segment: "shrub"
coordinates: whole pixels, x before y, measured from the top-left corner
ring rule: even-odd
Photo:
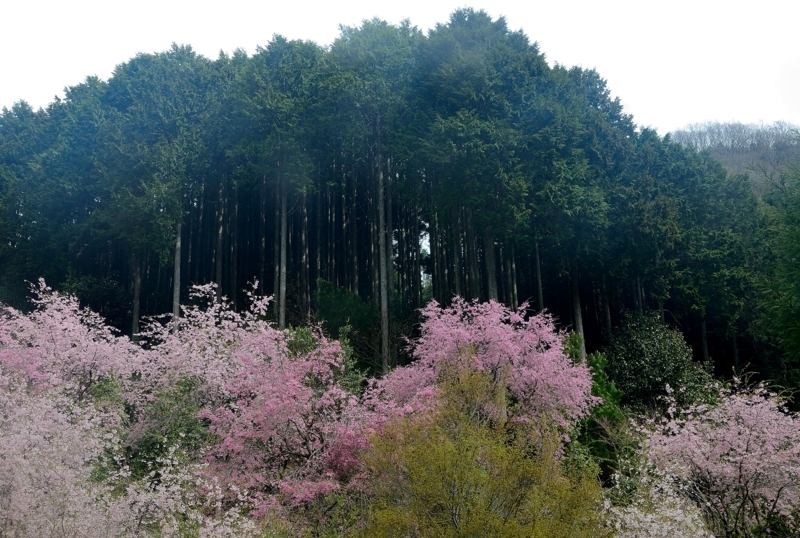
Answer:
[[[692,501],[681,495],[679,489],[670,476],[644,464],[638,471],[636,489],[632,498],[623,504],[609,508],[608,513],[609,525],[614,529],[616,538],[713,538],[705,523],[702,511]]]
[[[214,439],[203,420],[199,416],[201,409],[198,403],[197,387],[200,382],[195,378],[180,379],[175,386],[158,394],[154,400],[141,411],[126,440],[127,460],[134,477],[140,478],[156,467],[156,463],[166,456],[168,450],[178,444],[189,457],[196,457]]]
[[[518,424],[499,427],[475,412],[472,403],[487,399],[494,383],[491,373],[463,369],[443,383],[436,410],[430,413],[397,416],[384,424],[372,438],[372,445],[363,455],[364,467],[369,476],[367,492],[372,496],[371,516],[364,531],[364,536],[429,536],[446,537],[479,536],[515,537],[597,537],[606,535],[601,514],[601,490],[592,467],[581,464],[565,466],[558,456],[561,447],[559,435],[542,424]],[[539,442],[535,447],[525,444],[530,435],[520,430],[536,426]]]
[[[733,537],[797,535],[800,530],[797,511],[800,504],[800,417],[787,411],[779,397],[761,385],[749,388],[737,382],[730,388],[721,388],[715,405],[701,404],[680,411],[671,406],[669,418],[650,436],[647,446],[649,456],[662,471],[670,473],[682,485],[687,497],[697,503],[712,523],[713,530],[720,535]]]
[[[712,379],[707,369],[692,361],[692,352],[680,333],[667,327],[653,313],[644,316],[632,315],[628,316],[606,351],[608,362],[607,372],[610,378],[623,393],[623,402],[638,407],[657,405],[660,397],[665,396],[667,386],[678,389],[678,396],[682,403],[691,403],[702,397],[705,388]]]

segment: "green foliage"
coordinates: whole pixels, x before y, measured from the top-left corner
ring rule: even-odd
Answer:
[[[380,347],[380,316],[377,307],[372,303],[363,300],[355,293],[349,291],[342,287],[337,287],[325,280],[321,279],[317,282],[315,301],[317,311],[316,316],[318,321],[322,322],[325,329],[334,338],[341,339],[345,335],[352,356],[359,367],[368,369],[375,366],[374,360]]]
[[[341,370],[335,373],[335,377],[337,384],[346,390],[354,394],[361,394],[366,378],[366,373],[358,368],[357,360],[354,354],[353,346],[350,342],[350,336],[352,329],[350,325],[346,325],[339,328],[339,342],[344,354]],[[310,354],[320,346],[320,340],[318,334],[310,327],[289,328],[289,333],[286,341],[289,352],[296,357]]]
[[[628,315],[606,351],[608,359],[607,376],[624,394],[622,402],[637,407],[647,407],[659,404],[659,397],[666,395],[667,384],[675,390],[681,403],[691,403],[702,397],[706,387],[712,379],[709,369],[692,361],[692,352],[681,334],[663,324],[656,314]]]
[[[581,361],[581,357],[584,341],[580,334],[572,330],[564,339],[564,352],[571,358],[573,362],[577,363]]]
[[[625,449],[625,443],[620,443],[619,431],[625,428],[627,416],[621,407],[623,394],[609,378],[606,372],[607,360],[604,354],[598,352],[588,355],[586,359],[593,375],[592,395],[603,400],[600,404],[592,408],[591,415],[584,420],[580,426],[577,438],[586,451],[599,465],[603,482],[608,483],[617,471],[618,452]]]
[[[298,356],[310,353],[318,347],[319,340],[315,335],[313,330],[309,327],[298,327],[296,328],[291,328],[286,342],[290,355]]]
[[[126,453],[133,476],[138,479],[144,476],[158,465],[157,460],[164,458],[172,447],[180,446],[182,452],[189,456],[197,456],[200,450],[207,446],[213,438],[205,423],[198,415],[202,407],[200,401],[201,396],[197,380],[189,378],[179,380],[174,387],[157,395],[153,402],[143,409],[126,441]]]
[[[352,328],[348,325],[339,329],[339,342],[344,353],[344,357],[343,362],[344,368],[337,380],[340,386],[344,389],[354,394],[360,394],[365,386],[367,378],[366,371],[359,369],[357,359],[354,353],[354,349],[350,341],[350,336],[352,332]]]
[[[326,330],[335,338],[339,337],[341,328],[347,326],[351,327],[352,333],[361,333],[373,330],[379,325],[379,315],[377,309],[371,304],[362,300],[358,295],[349,291],[344,288],[335,286],[326,280],[320,279],[317,283],[316,301],[317,311],[317,319],[324,322]]]
[[[122,388],[118,380],[112,376],[99,377],[100,378],[89,386],[86,391],[96,404],[103,405],[122,405],[124,401],[121,390]]]
[[[767,301],[768,323],[777,335],[785,355],[785,360],[781,366],[782,382],[793,388],[800,387],[800,265],[798,261],[800,257],[800,167],[796,166],[784,171],[782,178],[782,192],[774,209],[777,223],[775,242],[777,258],[775,279],[769,284]]]
[[[606,355],[598,352],[588,355],[586,360],[592,372],[593,380],[592,395],[602,399],[602,403],[594,407],[592,413],[593,418],[604,418],[616,422],[620,421],[625,417],[619,406],[622,400],[623,394],[610,379],[606,373],[607,363]]]
[[[469,411],[486,398],[492,384],[489,374],[472,371],[443,384],[442,408],[430,414],[397,417],[389,421],[372,440],[372,446],[363,456],[364,465],[370,477],[368,491],[372,498],[371,516],[363,532],[364,536],[403,537],[408,536],[431,537],[492,536],[503,537],[596,537],[608,535],[600,514],[601,489],[596,479],[596,469],[579,449],[569,451],[563,462],[558,456],[560,445],[556,432],[540,431],[534,436],[521,425],[501,427]]]
[[[64,293],[77,296],[83,307],[87,307],[103,316],[106,321],[113,326],[121,326],[123,321],[127,321],[130,314],[128,308],[128,294],[126,289],[118,283],[116,279],[109,276],[101,277],[85,274],[81,275],[73,270],[69,270],[66,281],[62,287]]]

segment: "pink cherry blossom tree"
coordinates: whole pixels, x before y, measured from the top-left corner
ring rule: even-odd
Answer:
[[[44,387],[57,386],[80,401],[98,381],[112,377],[122,380],[130,378],[133,371],[138,368],[137,348],[126,338],[118,336],[97,314],[86,309],[81,309],[76,298],[56,293],[41,280],[32,286],[34,310],[28,315],[7,307],[0,324],[0,362],[7,371],[24,375],[31,383]]]
[[[252,333],[246,337],[235,357],[243,367],[237,378],[227,386],[231,399],[227,404],[203,412],[201,416],[209,420],[211,429],[221,440],[211,451],[212,468],[252,494],[260,513],[281,500],[293,505],[310,501],[319,496],[339,489],[343,480],[353,472],[357,461],[348,446],[363,442],[359,432],[362,417],[357,396],[342,389],[337,381],[345,366],[341,346],[318,333],[318,345],[313,351],[294,355],[271,345],[265,345],[261,333]]]
[[[704,511],[711,522],[714,532],[723,536],[772,536],[771,531],[789,528],[799,531],[797,517],[800,504],[800,417],[787,411],[780,398],[763,385],[747,388],[737,381],[732,388],[721,388],[718,403],[695,405],[682,412],[670,407],[670,415],[648,439],[647,450],[650,457],[663,471],[671,473],[688,494]]]
[[[0,313],[0,535],[17,537],[68,536],[94,537],[172,535],[187,525],[201,536],[247,536],[259,534],[250,520],[242,518],[249,503],[244,494],[207,476],[207,465],[178,458],[175,446],[156,462],[153,471],[140,480],[133,480],[121,452],[128,419],[122,405],[146,403],[153,389],[170,382],[153,375],[161,368],[156,345],[146,350],[115,334],[95,313],[80,309],[76,298],[57,294],[41,281],[33,288],[35,309],[29,315],[6,307]],[[181,360],[166,353],[162,359],[180,366]]]
[[[485,303],[469,302],[457,297],[449,307],[442,307],[434,301],[422,310],[423,319],[420,337],[410,344],[414,361],[409,366],[396,369],[385,378],[376,383],[370,396],[373,401],[382,402],[398,410],[424,409],[444,374],[450,370],[468,367],[490,373],[495,381],[494,394],[485,411],[488,415],[500,416],[506,414],[510,404],[515,402],[514,419],[530,421],[545,417],[564,427],[587,415],[591,407],[598,402],[591,395],[592,377],[585,363],[575,363],[565,354],[562,336],[555,328],[551,317],[545,314],[525,317],[526,304],[514,311],[494,301]]]

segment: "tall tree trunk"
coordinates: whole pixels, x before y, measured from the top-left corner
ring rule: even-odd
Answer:
[[[710,359],[708,346],[707,331],[707,327],[705,314],[701,322],[701,339],[703,359],[706,364]]]
[[[332,252],[331,257],[333,266],[332,269],[332,282],[337,287],[345,287],[346,283],[343,278],[342,263],[341,264],[343,246],[339,240],[340,236],[342,216],[334,191],[332,189],[331,204],[332,219],[331,228],[331,246]]]
[[[501,246],[500,249],[503,272],[504,289],[503,298],[506,303],[510,308],[515,309],[517,308],[514,295],[514,279],[512,269],[512,256],[509,252],[510,249]]]
[[[180,316],[180,300],[181,278],[181,244],[182,224],[179,220],[175,226],[176,239],[175,240],[174,265],[173,284],[172,311],[172,321],[176,323]]]
[[[287,215],[288,211],[287,202],[287,195],[288,187],[284,178],[281,178],[280,205],[280,269],[279,292],[279,311],[278,320],[279,330],[286,329],[286,297],[287,275],[287,242],[288,238]]]
[[[307,196],[304,192],[302,198],[302,202],[301,245],[300,273],[301,281],[301,307],[303,319],[308,320],[310,316],[310,283],[309,252]]]
[[[273,286],[272,290],[273,298],[273,313],[275,321],[279,318],[280,306],[280,265],[281,261],[280,248],[281,237],[280,232],[280,221],[281,189],[282,189],[280,175],[276,181],[276,185],[274,201],[273,236]]]
[[[636,279],[637,287],[637,291],[639,295],[640,313],[642,316],[647,308],[644,289],[641,277],[637,276]]]
[[[516,266],[516,262],[515,247],[512,241],[511,248],[511,283],[512,305],[512,309],[517,309],[519,305],[518,288],[517,282],[518,278]]]
[[[610,300],[607,286],[604,281],[602,285],[603,295],[602,300],[603,304],[604,322],[605,335],[607,342],[610,342],[613,337],[613,332],[611,315]]]
[[[373,185],[373,189],[369,194],[370,230],[370,258],[371,280],[371,296],[375,306],[380,310],[381,281],[380,263],[378,263],[380,250],[379,245],[378,202],[378,194],[374,191],[377,190],[377,185]],[[372,171],[377,174],[376,170]]]
[[[468,272],[468,294],[470,298],[478,299],[482,298],[481,281],[479,266],[478,247],[474,226],[474,218],[471,210],[465,212],[467,217],[465,222],[466,230],[466,249]]]
[[[381,362],[384,375],[389,373],[389,326],[388,303],[388,277],[386,263],[387,259],[385,202],[384,195],[384,181],[380,141],[378,141],[376,158],[378,182],[378,226],[379,250],[378,261],[379,265],[380,291],[381,335]]]
[[[202,273],[208,264],[202,263],[203,257],[206,252],[203,251],[204,247],[204,242],[203,240],[206,236],[203,226],[204,220],[204,212],[205,206],[204,202],[205,196],[205,182],[202,182],[200,188],[198,220],[195,249],[195,253],[196,262],[193,266],[194,270],[192,273],[188,273],[190,278],[194,274],[194,281],[197,282],[205,281],[205,275]]]
[[[586,354],[585,337],[582,318],[582,309],[580,295],[579,277],[576,265],[573,261],[570,276],[571,286],[572,306],[575,331],[580,335],[581,339],[581,350],[580,348],[581,359],[585,358]]]
[[[352,276],[348,270],[347,257],[350,251],[349,240],[350,238],[349,229],[352,225],[350,222],[350,215],[348,210],[347,197],[347,176],[343,158],[341,166],[341,217],[342,249],[341,247],[342,255],[341,263],[343,266],[343,273],[342,284],[347,290],[352,292]]]
[[[228,228],[230,237],[229,241],[230,245],[230,268],[229,272],[230,294],[233,309],[237,310],[238,282],[238,234],[239,207],[238,198],[238,189],[234,188],[232,193],[233,201],[233,210],[230,216],[230,220]]]
[[[220,182],[219,195],[217,207],[217,231],[215,255],[215,279],[217,288],[216,292],[217,300],[221,300],[222,296],[223,280],[223,269],[224,223],[225,209],[224,186],[224,178],[221,178]]]
[[[141,259],[141,255],[137,253],[133,259],[133,270],[134,290],[132,320],[132,340],[138,343],[140,338],[139,335],[140,307],[141,301],[141,284],[142,280]]]
[[[315,219],[315,226],[316,230],[315,239],[315,280],[322,278],[322,258],[323,254],[322,250],[323,240],[323,201],[323,188],[317,188],[316,209],[314,213]],[[318,176],[318,183],[321,183],[321,179]]]
[[[431,283],[432,287],[432,297],[441,303],[444,295],[442,287],[441,274],[441,267],[439,255],[439,237],[438,216],[434,209],[432,213],[430,230],[429,235],[433,271]]]
[[[266,175],[263,175],[260,186],[259,211],[259,268],[258,272],[259,278],[259,294],[265,295],[266,285],[265,281],[266,277],[266,246],[267,242],[266,237]]]
[[[359,258],[358,253],[358,227],[357,196],[358,192],[357,185],[358,178],[356,168],[354,164],[353,169],[353,185],[351,207],[351,219],[352,223],[350,232],[351,236],[351,257],[352,266],[353,292],[358,295],[360,291],[359,284],[359,277],[360,267],[358,262]]]
[[[385,184],[386,214],[386,249],[385,253],[386,257],[386,272],[388,296],[388,300],[390,304],[393,302],[395,293],[394,256],[394,235],[392,195],[393,178],[391,170],[391,158],[387,158],[387,176]]]
[[[508,274],[505,256],[505,250],[503,244],[499,244],[497,248],[497,253],[499,257],[499,268],[500,272],[498,282],[498,301],[507,306],[511,303],[510,302],[508,291],[509,288],[508,283]]]
[[[534,250],[535,258],[534,262],[535,268],[536,288],[537,294],[537,307],[540,312],[544,309],[543,296],[543,291],[541,269],[541,264],[540,260],[538,240],[534,241]]]
[[[412,227],[412,234],[411,238],[413,251],[413,273],[412,277],[414,301],[414,308],[420,308],[421,306],[421,261],[419,221],[419,200],[417,195],[415,198]]]
[[[186,242],[187,262],[183,273],[190,281],[192,272],[193,252],[195,228],[193,216],[190,212],[189,216],[188,231],[188,236]]]
[[[453,273],[453,283],[456,295],[464,297],[464,290],[462,286],[463,265],[462,260],[462,233],[460,209],[452,209],[452,237]]]
[[[634,305],[634,309],[638,314],[642,314],[642,308],[640,302],[640,296],[638,292],[638,288],[635,276],[634,278],[631,279],[631,289],[633,300]]]
[[[734,368],[737,375],[739,374],[739,368],[740,362],[736,331],[734,330],[732,333],[732,345],[734,364]]]
[[[497,271],[494,245],[494,241],[491,229],[487,227],[483,232],[483,244],[484,258],[486,266],[487,290],[487,299],[490,300],[498,301]]]

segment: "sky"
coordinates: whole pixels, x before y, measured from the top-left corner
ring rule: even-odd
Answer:
[[[394,24],[406,19],[424,31],[444,22],[459,7],[483,9],[495,18],[504,15],[511,30],[520,30],[537,43],[549,62],[596,69],[638,126],[655,128],[661,135],[694,123],[710,121],[754,123],[784,121],[800,125],[800,49],[796,23],[800,18],[800,2],[793,0],[545,0],[397,0],[390,2],[354,0],[215,0],[0,0],[0,109],[23,99],[36,108],[47,106],[66,87],[78,84],[91,74],[108,80],[115,66],[142,52],[166,51],[172,43],[188,44],[210,59],[239,48],[253,54],[257,46],[266,46],[274,34],[329,45],[339,34],[339,25],[358,26],[362,20],[377,17]]]

